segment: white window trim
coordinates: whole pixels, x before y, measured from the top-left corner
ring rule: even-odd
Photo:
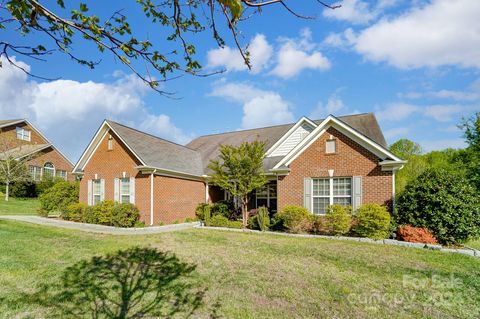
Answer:
[[[44,164],[42,168],[42,172],[41,176],[42,178],[45,174],[45,165],[48,163],[49,163],[54,167],[52,168],[47,168],[47,170],[52,170],[52,176],[49,177],[54,178],[56,177],[56,169],[55,165],[51,162],[47,162],[45,163]]]
[[[272,197],[270,195],[270,188],[267,186],[271,186],[267,184],[263,186],[266,187],[267,187],[267,197],[261,197],[261,199],[267,199],[267,206],[270,210],[270,199],[277,199],[277,196],[279,195]],[[255,207],[258,208],[258,198],[256,190],[255,193]]]
[[[26,129],[22,127],[16,127],[16,138],[22,140],[27,141],[31,141],[31,131]]]
[[[96,205],[97,203],[102,201],[102,198],[101,179],[93,179],[92,182],[92,205]],[[98,189],[98,193],[95,193],[95,185],[98,181],[99,186]],[[96,204],[95,200],[95,196],[99,196],[100,199]]]
[[[119,203],[131,203],[131,189],[132,185],[131,180],[130,178],[120,178],[119,181]],[[122,186],[123,180],[128,180],[129,189],[128,193],[123,193],[122,190]],[[122,201],[122,197],[124,196],[128,196],[128,201],[124,202]]]
[[[330,206],[334,204],[334,198],[350,198],[350,201],[352,205],[353,203],[353,177],[345,176],[343,177],[326,177],[312,178],[311,181],[311,197],[310,202],[311,200],[311,206],[310,206],[313,213],[313,214],[318,215],[325,215],[325,213],[315,213],[314,210],[314,198],[329,198],[329,204]],[[344,178],[350,179],[350,195],[334,195],[333,192],[333,180],[336,179],[341,179]],[[314,188],[313,186],[314,180],[328,180],[329,182],[329,194],[328,196],[324,195],[314,195]]]

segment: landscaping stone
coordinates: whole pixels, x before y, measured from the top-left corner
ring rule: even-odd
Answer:
[[[441,245],[429,244],[425,244],[424,248],[432,250],[441,250],[442,248],[442,246]]]

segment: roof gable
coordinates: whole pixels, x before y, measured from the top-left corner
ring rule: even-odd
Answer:
[[[125,146],[135,157],[140,162],[142,166],[199,176],[203,175],[203,169],[200,154],[184,146],[168,141],[109,120],[105,120],[99,128],[74,168],[75,173],[83,170],[98,146],[110,129],[118,137]]]
[[[297,145],[312,132],[317,125],[315,123],[304,117],[303,117],[282,137],[266,152],[266,157],[285,156]]]

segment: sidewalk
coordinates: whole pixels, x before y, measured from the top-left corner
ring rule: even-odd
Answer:
[[[179,230],[192,228],[201,224],[197,222],[167,225],[163,226],[157,226],[137,228],[121,228],[117,227],[100,225],[81,223],[61,220],[36,216],[18,215],[0,215],[0,219],[4,219],[20,221],[41,225],[51,226],[55,227],[78,230],[95,233],[119,235],[137,235],[154,234]]]

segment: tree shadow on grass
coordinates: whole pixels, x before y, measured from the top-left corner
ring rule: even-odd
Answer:
[[[203,302],[204,292],[197,284],[192,275],[197,266],[183,262],[172,253],[164,252],[151,248],[145,248],[135,247],[112,254],[94,257],[90,260],[81,261],[65,269],[60,282],[56,285],[47,286],[35,293],[34,299],[41,304],[50,308],[55,312],[55,317],[80,318],[150,318],[179,316],[186,317],[191,316]]]

